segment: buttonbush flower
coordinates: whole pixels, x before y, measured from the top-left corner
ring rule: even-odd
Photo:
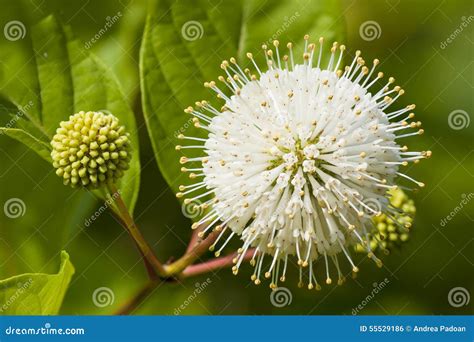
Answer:
[[[178,198],[186,196],[185,203],[192,203],[208,209],[193,227],[205,226],[202,234],[215,230],[221,231],[216,243],[223,242],[216,252],[218,256],[234,235],[243,241],[232,271],[237,274],[247,252],[256,248],[250,264],[254,266],[253,281],[259,285],[262,277],[271,278],[270,287],[276,288],[279,281],[285,281],[288,264],[296,264],[299,269],[299,285],[307,284],[308,289],[320,289],[318,278],[323,278],[328,285],[336,275],[340,285],[345,278],[345,259],[353,273],[359,270],[349,252],[359,243],[374,262],[381,267],[381,260],[376,257],[371,246],[372,216],[382,214],[396,226],[404,225],[397,220],[399,212],[390,205],[387,191],[398,187],[395,180],[402,179],[422,188],[424,184],[405,174],[400,168],[430,156],[431,152],[412,152],[402,143],[406,138],[424,133],[419,122],[413,121],[415,104],[397,109],[390,108],[404,92],[392,77],[380,85],[383,72],[374,72],[380,61],[376,59],[368,67],[358,50],[349,66],[342,66],[345,45],[332,44],[328,64],[322,65],[323,38],[316,47],[306,35],[301,64],[296,63],[292,43],[287,43],[288,53],[282,56],[278,40],[273,42],[274,50],[263,44],[267,68],[261,68],[251,53],[247,54],[253,70],[239,66],[234,57],[220,64],[226,75],[219,77],[221,88],[213,81],[204,84],[226,103],[218,110],[206,101],[196,102],[196,108],[190,107],[184,111],[193,115],[195,125],[206,131],[207,138],[180,135],[179,138],[196,142],[190,145],[178,145],[177,150],[197,149],[203,153],[199,157],[181,156],[182,171],[190,173],[190,178],[198,180],[193,184],[180,187]]]
[[[68,121],[62,121],[51,142],[52,149],[51,156],[53,160],[53,165],[56,169],[56,174],[62,178],[65,185],[76,187],[80,186],[93,189],[118,180],[129,167],[129,163],[131,156],[131,149],[129,135],[116,117],[111,114],[105,114],[101,112],[86,112],[82,111],[69,117]]]

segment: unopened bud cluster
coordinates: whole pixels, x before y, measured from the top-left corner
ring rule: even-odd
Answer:
[[[370,235],[370,246],[373,251],[381,250],[386,252],[390,252],[395,248],[400,246],[409,239],[410,230],[416,212],[416,208],[413,200],[408,197],[403,191],[397,188],[389,191],[390,196],[390,204],[394,207],[401,211],[394,220],[394,217],[390,218],[385,214],[378,215],[373,217],[375,228]],[[357,244],[356,249],[360,252],[364,252],[365,250],[363,246]]]
[[[128,169],[131,156],[131,149],[129,135],[116,117],[110,114],[105,114],[101,112],[86,112],[82,111],[71,116],[68,121],[62,121],[51,142],[52,150],[51,155],[57,175],[63,178],[64,184],[74,187],[80,186],[93,189],[108,183],[113,183],[123,175],[124,171]]]

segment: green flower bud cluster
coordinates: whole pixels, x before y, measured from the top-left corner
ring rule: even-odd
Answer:
[[[92,189],[98,188],[105,184],[113,183],[120,178],[129,167],[131,156],[131,148],[129,136],[124,127],[119,124],[119,120],[113,115],[100,112],[86,112],[82,111],[69,117],[68,121],[62,121],[51,142],[52,150],[51,155],[57,175],[63,178],[63,184],[75,187],[84,187]]]
[[[408,197],[403,191],[397,188],[389,191],[390,196],[390,202],[392,206],[401,210],[403,212],[395,216],[398,224],[384,214],[373,217],[374,229],[370,234],[370,241],[369,241],[371,250],[375,252],[380,250],[387,253],[400,246],[409,239],[409,229],[411,228],[416,210],[413,200]],[[360,244],[356,246],[356,252],[366,252],[366,249]]]

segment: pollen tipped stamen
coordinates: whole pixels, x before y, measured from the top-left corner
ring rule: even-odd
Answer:
[[[204,101],[196,103],[197,111],[190,107],[185,111],[194,116],[194,125],[205,130],[208,138],[200,140],[180,134],[177,138],[203,141],[203,144],[177,145],[177,151],[186,149],[204,152],[204,157],[182,156],[181,163],[202,163],[202,167],[182,168],[193,179],[198,179],[195,186],[180,186],[179,198],[194,193],[185,203],[208,197],[205,207],[212,207],[199,222],[206,225],[205,234],[211,229],[231,231],[230,236],[239,235],[243,243],[233,261],[232,272],[236,274],[250,248],[255,248],[250,264],[255,268],[251,280],[260,285],[262,275],[270,280],[270,288],[275,289],[285,279],[289,256],[297,258],[300,274],[300,287],[307,280],[308,289],[321,288],[316,279],[320,257],[324,257],[326,283],[332,283],[328,260],[330,256],[337,270],[339,285],[344,282],[337,255],[344,254],[355,274],[358,270],[349,253],[349,247],[357,245],[380,266],[380,260],[372,255],[371,235],[366,227],[381,214],[395,222],[402,213],[388,204],[385,192],[396,187],[394,180],[396,176],[407,177],[398,172],[399,168],[429,157],[431,152],[408,152],[408,147],[396,144],[397,139],[423,133],[421,122],[412,120],[414,105],[386,113],[386,109],[405,92],[398,86],[391,86],[396,81],[391,77],[384,87],[368,92],[384,75],[376,70],[378,60],[368,67],[358,50],[349,66],[342,66],[345,46],[333,43],[326,67],[321,71],[323,38],[319,40],[317,66],[313,68],[316,46],[305,36],[304,51],[299,64],[295,64],[292,42],[287,44],[288,54],[281,57],[278,40],[272,43],[274,50],[262,45],[267,67],[265,71],[259,68],[251,53],[247,54],[258,75],[253,75],[248,68],[243,70],[233,57],[221,64],[226,76],[219,76],[219,87],[234,95],[230,98],[211,81],[205,84],[226,102],[219,111]],[[376,200],[380,206],[373,208],[366,199]],[[221,232],[212,249],[223,239],[225,233]],[[407,222],[397,222],[394,226],[409,226]],[[400,134],[405,129],[414,129],[419,131]],[[219,256],[229,240],[216,252]],[[272,258],[264,266],[267,254]],[[423,183],[410,179],[418,185]]]

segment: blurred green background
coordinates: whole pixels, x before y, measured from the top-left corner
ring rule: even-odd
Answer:
[[[412,194],[417,206],[417,215],[410,241],[384,259],[385,266],[380,270],[371,262],[363,261],[358,279],[348,281],[342,286],[324,286],[321,292],[298,289],[296,277],[288,277],[286,284],[292,294],[292,303],[281,309],[270,303],[270,289],[265,285],[255,286],[250,281],[250,267],[242,267],[237,278],[227,269],[180,283],[160,285],[135,314],[172,314],[186,302],[182,314],[350,314],[372,290],[373,284],[388,279],[389,283],[358,313],[366,314],[472,314],[472,302],[456,309],[447,302],[450,289],[461,286],[473,295],[473,238],[474,202],[468,202],[446,225],[440,222],[459,205],[464,196],[474,193],[473,123],[455,130],[448,123],[448,115],[458,109],[467,120],[473,117],[474,7],[472,1],[405,0],[355,1],[344,0],[337,23],[345,27],[347,37],[344,43],[352,50],[361,49],[367,59],[380,58],[383,72],[394,76],[406,92],[399,104],[417,103],[416,117],[424,123],[425,135],[406,141],[413,150],[433,150],[433,158],[409,170],[411,175],[427,184],[425,188]],[[109,213],[103,214],[93,225],[86,227],[84,221],[101,205],[88,194],[64,187],[49,165],[24,146],[4,136],[0,136],[0,206],[11,198],[21,198],[26,204],[26,215],[16,219],[7,218],[0,210],[0,279],[26,272],[57,272],[60,250],[67,249],[77,270],[62,309],[62,314],[111,314],[145,283],[146,275],[136,250],[120,226]],[[190,222],[182,215],[179,203],[160,175],[148,137],[141,110],[138,71],[139,50],[148,7],[146,1],[99,1],[25,0],[19,1],[0,0],[0,27],[12,20],[21,20],[27,28],[49,14],[56,13],[84,43],[102,28],[108,17],[120,12],[124,15],[91,49],[114,71],[135,111],[141,142],[142,184],[135,214],[138,224],[162,260],[182,255],[190,235]],[[15,43],[0,37],[0,89],[7,82],[21,82],[21,73],[13,80],[7,79],[5,71]],[[104,308],[93,305],[92,294],[99,286],[113,289],[115,302]],[[359,29],[368,21],[377,22],[376,36],[368,39]],[[208,278],[212,281],[197,297],[189,301],[197,286]],[[272,17],[270,13],[254,13],[268,16],[268,20],[283,21],[285,16]],[[0,117],[3,126],[10,118]]]

